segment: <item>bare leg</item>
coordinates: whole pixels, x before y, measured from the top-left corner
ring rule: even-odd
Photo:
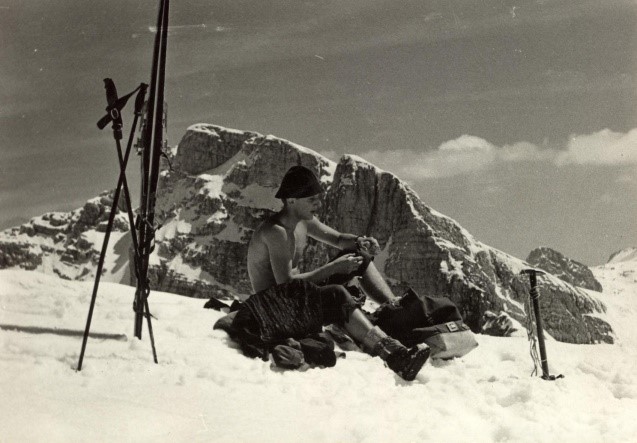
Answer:
[[[393,300],[397,298],[392,292],[373,262],[371,262],[360,280],[361,286],[365,293],[375,301],[379,303],[382,303]]]
[[[381,330],[377,327],[373,327],[361,311],[358,308],[351,313],[349,320],[345,324],[346,329],[361,345],[364,350],[372,355],[377,355],[384,360],[389,368],[405,380],[409,381],[414,380],[416,376],[427,360],[431,351],[429,347],[414,347],[410,349],[405,348],[399,341],[388,336]]]
[[[348,321],[344,325],[347,332],[356,340],[361,343],[369,331],[373,326],[367,318],[360,309],[354,309],[351,314]]]

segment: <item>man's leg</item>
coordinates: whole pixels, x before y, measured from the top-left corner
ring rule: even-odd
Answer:
[[[397,298],[393,293],[388,285],[372,261],[370,262],[360,279],[361,286],[365,293],[375,301],[382,304],[383,303],[394,300]]]
[[[357,270],[349,274],[336,274],[330,277],[325,283],[328,284],[336,284],[345,285],[354,278],[360,277],[360,281],[361,287],[365,293],[375,301],[382,304],[382,303],[393,300],[396,298],[388,285],[385,281],[373,262],[373,257],[365,252],[352,249],[346,249],[339,252],[331,261],[347,253],[354,253],[363,258],[363,262]]]
[[[366,316],[365,316],[361,310],[357,308],[351,312],[349,318],[343,325],[346,330],[357,342],[362,343],[369,330],[373,328],[373,326]]]
[[[377,355],[383,359],[391,369],[404,379],[408,381],[413,380],[428,358],[431,350],[425,346],[408,349],[398,341],[388,336],[381,330],[372,324],[358,307],[349,293],[342,285],[328,285],[320,288],[325,324],[336,323],[342,325],[346,330],[357,342],[362,344],[363,349],[372,355]]]

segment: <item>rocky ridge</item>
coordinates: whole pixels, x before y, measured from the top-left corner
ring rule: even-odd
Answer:
[[[352,155],[343,156],[337,164],[311,150],[280,138],[204,124],[190,126],[174,153],[173,168],[161,172],[157,203],[157,219],[162,227],[157,231],[155,252],[151,258],[150,277],[153,288],[199,298],[245,298],[251,291],[246,266],[247,245],[253,231],[261,220],[282,206],[273,196],[282,176],[291,166],[301,164],[313,170],[327,189],[321,220],[341,231],[377,237],[383,250],[374,262],[398,295],[409,285],[418,293],[447,296],[458,304],[469,326],[478,333],[491,318],[505,313],[517,322],[525,324],[524,303],[528,296],[528,280],[518,275],[528,264],[478,241],[455,221],[426,206],[409,186],[394,175]],[[542,312],[546,331],[558,340],[575,343],[613,342],[613,331],[604,318],[605,307],[595,296],[550,274],[540,278]],[[310,239],[301,262],[302,270],[322,264],[335,251]],[[36,261],[39,253],[21,245],[11,255],[13,261],[0,262],[0,267],[21,266],[50,272]],[[79,235],[73,234],[74,223],[64,222],[64,236],[49,254],[59,258],[89,232],[97,232],[98,223]],[[91,265],[95,263],[95,245],[102,246],[94,237],[90,258],[79,257],[74,266],[90,269],[66,277],[89,278]],[[0,244],[0,251],[9,251],[5,238],[12,235],[29,245],[29,234],[4,231]],[[33,237],[44,236],[52,249],[55,243],[50,234],[41,231]],[[84,207],[68,216],[75,220]],[[98,220],[103,221],[104,214],[100,208]]]
[[[557,251],[548,247],[539,247],[530,252],[527,261],[531,265],[541,269],[552,274],[566,282],[578,287],[580,287],[598,292],[603,292],[602,284],[595,278],[592,271],[585,265],[569,258]]]
[[[529,264],[479,242],[455,221],[426,206],[411,188],[394,175],[352,155],[343,156],[337,165],[316,152],[279,138],[203,124],[191,126],[177,148],[174,170],[162,172],[158,204],[164,225],[157,233],[158,254],[153,264],[153,282],[160,289],[201,297],[246,297],[250,292],[245,260],[249,238],[260,221],[282,205],[273,196],[283,174],[292,165],[301,164],[315,171],[327,188],[322,220],[341,231],[373,236],[379,240],[382,251],[374,262],[398,294],[409,285],[419,293],[448,296],[459,305],[467,322],[474,331],[480,331],[487,311],[497,314],[504,312],[524,325],[524,302],[528,296],[528,281],[518,275]],[[612,328],[603,320],[604,306],[597,298],[551,275],[540,278],[542,296],[541,302],[546,330],[558,340],[576,343],[613,342]],[[336,251],[309,240],[301,264],[302,270],[319,265]],[[205,154],[205,144],[224,155]],[[190,159],[195,157],[207,159],[205,164]]]

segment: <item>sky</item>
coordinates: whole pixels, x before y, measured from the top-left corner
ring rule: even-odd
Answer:
[[[171,3],[165,91],[168,108],[168,145],[177,145],[189,125],[200,122],[276,135],[337,159],[346,152],[358,155],[406,180],[429,206],[457,220],[480,241],[523,259],[537,246],[549,246],[587,265],[603,264],[613,251],[637,245],[637,124],[635,55],[637,51],[637,5],[635,1],[578,1],[544,0],[521,2],[497,0],[395,1],[386,0],[326,1],[195,1]],[[118,164],[111,130],[99,131],[95,125],[106,105],[102,78],[113,77],[121,96],[149,78],[158,2],[145,0],[115,0],[97,3],[78,0],[0,0],[0,228],[12,227],[46,211],[74,209],[117,182]],[[135,200],[139,161],[132,157],[129,173]],[[133,117],[129,110],[124,122],[127,129]]]

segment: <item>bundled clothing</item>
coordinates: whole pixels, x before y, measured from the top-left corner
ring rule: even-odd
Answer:
[[[281,361],[287,360],[294,361],[299,357],[292,342],[285,342],[291,340],[301,345],[306,338],[314,341],[306,342],[305,349],[328,347],[334,355],[334,341],[329,334],[322,333],[323,326],[334,324],[343,326],[353,311],[361,306],[364,301],[353,288],[347,289],[342,285],[357,277],[362,276],[373,259],[370,255],[351,249],[344,249],[333,260],[345,254],[356,253],[363,257],[363,263],[351,274],[335,274],[319,285],[303,280],[293,280],[255,293],[239,306],[234,305],[237,311],[223,318],[214,327],[225,330],[239,343],[245,355],[267,359],[270,353],[283,355]],[[322,365],[327,367],[332,360],[332,356],[322,358]],[[283,364],[279,366],[295,366],[297,363]],[[329,349],[320,351],[329,354]],[[312,356],[305,360],[314,361]],[[279,363],[275,356],[275,363]]]
[[[258,292],[252,295],[234,312],[218,321],[215,327],[226,330],[234,340],[238,342],[245,356],[267,360],[271,354],[276,366],[288,369],[297,369],[307,364],[329,367],[335,365],[337,357],[333,344],[340,338],[323,331],[323,327],[330,325],[344,326],[355,309],[363,307],[364,298],[356,298],[354,289],[347,289],[343,284],[364,273],[373,257],[367,256],[361,266],[353,274],[333,276],[321,286],[304,280],[293,280]],[[413,329],[436,321],[428,304],[419,304],[417,295],[411,291],[397,301],[383,305],[370,319],[376,326],[372,327],[359,344],[366,353],[378,356],[387,363],[388,367],[406,380],[413,380],[429,356],[431,349],[424,342],[424,334],[410,335]],[[444,315],[459,316],[456,306],[450,302],[434,304],[448,312]],[[338,256],[352,252],[344,250]]]
[[[277,285],[254,294],[245,301],[235,315],[231,323],[221,321],[214,327],[224,329],[241,344],[243,350],[246,355],[266,359],[273,348],[288,339],[301,340],[305,338],[316,336],[322,332],[322,327],[331,324],[343,325],[355,309],[360,307],[344,287],[339,285],[319,286],[303,280],[294,280],[287,283]]]

